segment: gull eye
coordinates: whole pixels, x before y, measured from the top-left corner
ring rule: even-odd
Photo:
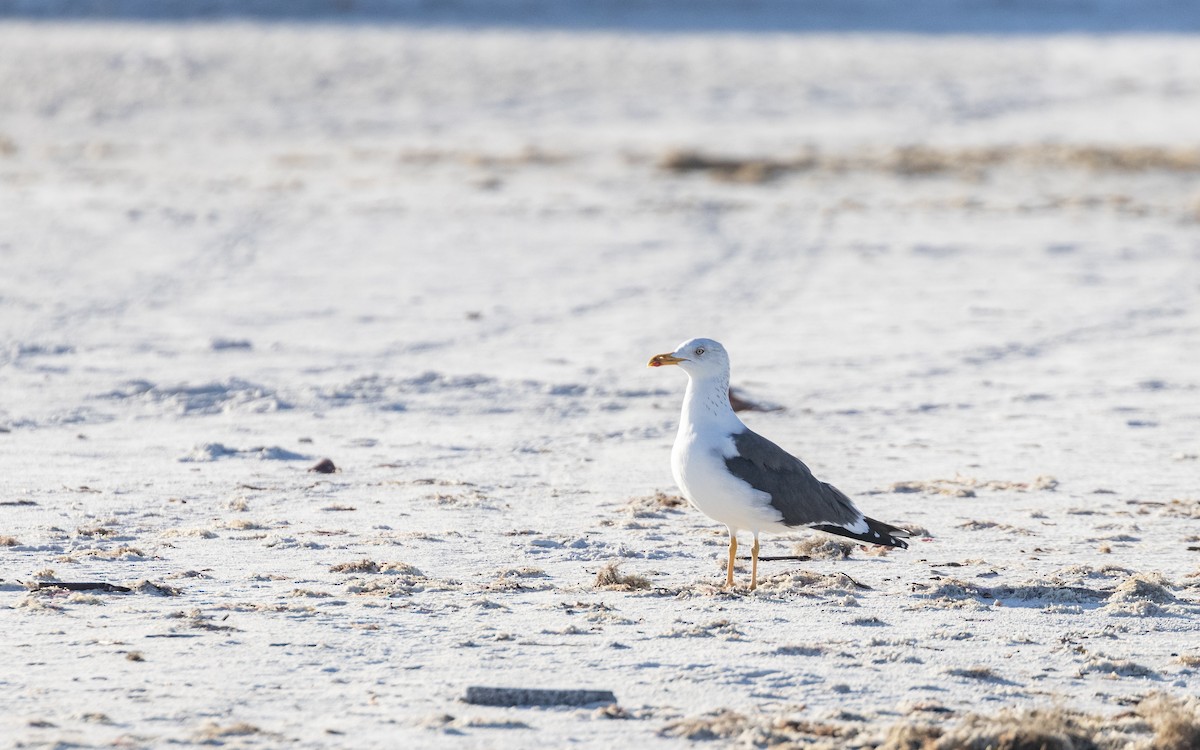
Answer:
[[[695,352],[696,356],[703,355],[705,351],[704,348],[697,348],[696,350],[695,348]]]

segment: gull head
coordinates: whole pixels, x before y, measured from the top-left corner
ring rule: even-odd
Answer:
[[[694,338],[680,344],[673,352],[656,355],[648,363],[648,367],[658,367],[666,365],[677,365],[692,377],[703,379],[710,377],[727,377],[730,365],[728,355],[724,347],[717,341],[705,338]]]

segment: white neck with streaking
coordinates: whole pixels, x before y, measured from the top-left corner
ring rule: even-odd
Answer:
[[[728,373],[711,376],[694,376],[689,373],[689,380],[683,402],[680,426],[680,431],[710,432],[726,435],[743,432],[746,428],[731,407],[729,399],[729,380]]]

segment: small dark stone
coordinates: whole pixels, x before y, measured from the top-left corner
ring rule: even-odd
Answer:
[[[241,339],[214,338],[210,343],[210,348],[214,351],[241,350],[251,350],[253,347],[251,341]]]
[[[323,458],[318,463],[311,467],[308,471],[317,473],[328,474],[336,472],[338,470],[334,463],[329,458]]]

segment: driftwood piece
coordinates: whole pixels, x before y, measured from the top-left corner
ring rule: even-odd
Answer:
[[[781,561],[809,561],[813,558],[808,555],[794,555],[772,556],[765,556],[761,555],[757,558],[760,562]],[[752,561],[752,556],[742,556],[737,559],[744,561]]]
[[[617,702],[613,692],[605,690],[516,688],[473,686],[469,686],[462,700],[467,703],[478,705],[513,707],[522,706],[554,706],[558,705],[579,706],[602,703],[612,704]]]
[[[125,593],[130,592],[130,588],[105,582],[75,582],[53,581],[42,581],[32,584],[32,590],[41,590],[57,588],[72,591],[101,591]]]

